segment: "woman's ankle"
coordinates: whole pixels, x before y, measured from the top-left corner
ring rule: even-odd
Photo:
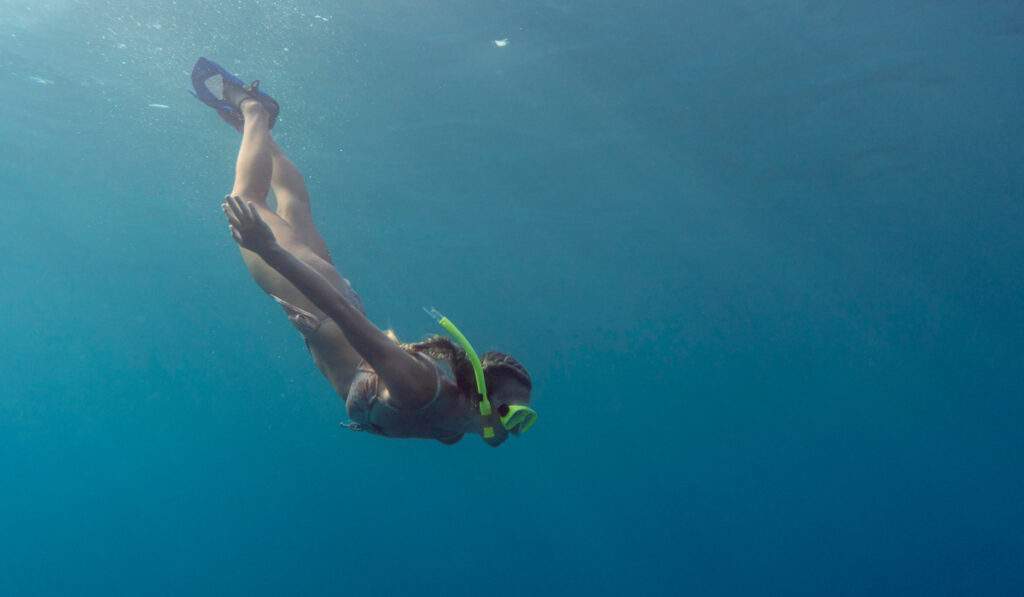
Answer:
[[[269,121],[269,114],[262,104],[257,100],[253,98],[247,98],[240,101],[239,108],[245,121],[256,120],[260,120]]]

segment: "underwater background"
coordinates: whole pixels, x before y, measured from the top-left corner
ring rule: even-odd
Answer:
[[[3,192],[0,430],[0,595],[1020,595],[1024,590],[1024,314],[1024,148],[1024,4],[1018,1],[426,1],[268,2],[0,0],[0,188]],[[434,305],[457,321],[479,350],[502,349],[521,359],[533,376],[538,425],[495,451],[473,436],[455,445],[382,439],[341,429],[345,411],[276,305],[252,283],[227,232],[218,203],[231,186],[238,135],[188,94],[190,66],[203,55],[262,85],[283,105],[275,136],[306,175],[319,228],[376,322],[410,341],[439,331],[420,308]]]

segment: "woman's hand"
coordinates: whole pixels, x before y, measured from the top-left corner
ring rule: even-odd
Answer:
[[[262,219],[253,203],[244,201],[239,197],[226,196],[222,208],[228,219],[231,232],[234,239],[239,245],[262,256],[269,249],[276,245],[276,240],[271,229]]]

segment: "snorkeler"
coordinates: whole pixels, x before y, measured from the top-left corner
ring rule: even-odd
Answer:
[[[510,355],[491,351],[478,358],[468,341],[450,321],[435,311],[429,312],[457,341],[438,335],[418,343],[400,344],[393,333],[380,330],[365,316],[361,301],[347,280],[339,275],[324,241],[313,223],[308,193],[302,176],[270,135],[280,105],[260,89],[257,81],[248,86],[213,62],[200,58],[191,74],[198,99],[217,109],[219,116],[242,133],[233,189],[221,205],[244,261],[255,281],[282,306],[290,321],[303,336],[316,365],[345,403],[350,429],[399,438],[428,438],[452,445],[468,433],[481,435],[489,445],[498,446],[511,434],[521,434],[531,428],[538,415],[529,407],[532,384],[526,369]],[[266,202],[271,189],[276,200],[276,210]]]

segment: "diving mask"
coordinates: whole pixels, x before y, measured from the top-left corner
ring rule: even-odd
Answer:
[[[536,421],[538,416],[534,410],[526,406],[520,405],[502,405],[498,410],[501,422],[503,426],[507,431],[516,435],[527,432],[533,425]]]

